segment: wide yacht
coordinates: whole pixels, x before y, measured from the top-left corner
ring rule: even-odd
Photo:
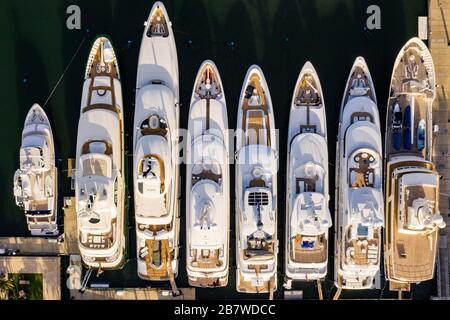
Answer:
[[[445,223],[439,211],[439,174],[432,160],[433,125],[432,118],[432,105],[435,98],[435,72],[432,57],[426,45],[417,38],[412,38],[401,49],[395,61],[391,81],[386,122],[385,151],[385,196],[386,228],[384,244],[385,271],[391,290],[409,291],[411,284],[433,279],[436,261],[439,230],[445,227]]]
[[[125,186],[123,109],[120,77],[117,59],[111,41],[105,37],[98,37],[91,48],[85,73],[78,130],[76,150],[75,193],[79,248],[83,262],[90,267],[98,269],[117,269],[123,265],[125,249]]]

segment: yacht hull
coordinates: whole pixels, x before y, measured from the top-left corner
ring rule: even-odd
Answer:
[[[236,169],[235,173],[236,193],[236,258],[237,262],[236,279],[236,287],[238,292],[253,293],[269,293],[271,298],[277,287],[277,259],[278,251],[277,228],[277,183],[276,178],[278,170],[278,144],[271,100],[267,84],[261,69],[257,66],[251,66],[248,71],[242,88],[238,111],[236,141]],[[250,212],[260,210],[255,219]],[[250,233],[254,230],[258,230],[256,235]]]
[[[186,177],[186,262],[189,285],[197,287],[222,287],[228,285],[230,212],[229,205],[230,193],[229,189],[228,132],[228,123],[225,96],[220,75],[215,64],[211,61],[207,60],[200,66],[194,86],[189,114]]]
[[[386,230],[384,240],[385,264],[385,274],[390,283],[390,290],[409,291],[411,284],[434,279],[439,229],[446,225],[439,213],[439,175],[430,159],[433,153],[432,146],[432,105],[435,98],[435,71],[431,55],[425,44],[417,38],[412,38],[401,49],[396,59],[392,74],[386,124],[385,149],[385,194]],[[421,202],[431,218],[431,222],[416,220],[412,217],[421,217],[422,209],[417,209],[416,203]],[[397,125],[395,115],[403,115],[403,126]],[[398,144],[399,138],[404,143]]]
[[[328,229],[331,225],[331,218],[328,208],[329,193],[328,188],[328,162],[327,139],[325,105],[322,90],[318,76],[311,62],[306,62],[299,75],[292,98],[288,132],[288,146],[286,180],[286,210],[285,267],[286,281],[294,280],[307,281],[321,280],[326,277],[328,260]],[[310,196],[310,192],[320,192],[324,198],[320,203],[324,206],[322,215],[315,212],[314,217],[327,220],[327,223],[318,228],[301,232],[297,230],[299,224],[309,218],[296,211],[297,197],[301,194]],[[309,163],[318,163],[324,171],[323,177],[319,180],[312,179],[310,184],[301,173],[298,177],[295,172],[303,169],[301,168]],[[298,191],[297,180],[303,186]],[[307,159],[304,164],[301,159]],[[302,245],[307,243],[312,246]]]
[[[180,227],[179,204],[180,187],[179,178],[178,143],[179,109],[178,63],[176,46],[171,22],[165,7],[159,0],[153,6],[146,22],[142,38],[138,62],[136,89],[133,144],[133,175],[137,249],[137,273],[140,278],[151,281],[170,281],[175,286],[174,279],[178,276],[179,260],[179,233]],[[151,175],[158,179],[160,188],[156,193],[149,179]],[[149,166],[153,162],[149,171],[145,172],[144,166]]]
[[[381,239],[383,224],[382,169],[382,152],[380,122],[375,92],[371,76],[363,57],[358,57],[355,61],[347,81],[341,106],[339,130],[336,155],[335,254],[335,284],[338,289],[360,290],[374,288],[377,282],[381,252]]]
[[[43,109],[39,105],[34,104],[29,111],[24,122],[24,128],[22,133],[21,158],[22,163],[22,158],[33,157],[31,149],[38,144],[42,147],[41,152],[45,153],[44,160],[44,169],[40,168],[36,170],[31,167],[27,167],[26,161],[22,164],[24,167],[16,171],[14,178],[14,192],[16,199],[16,204],[23,209],[24,209],[28,228],[32,236],[55,236],[59,233],[57,224],[58,212],[58,174],[55,159],[55,149],[52,131],[49,120]],[[29,184],[37,185],[40,181],[44,180],[46,195],[34,195],[34,191],[25,197],[22,192],[23,188],[23,179],[29,179]],[[38,141],[31,140],[42,140],[42,144]]]
[[[75,194],[77,216],[79,248],[84,264],[94,269],[119,269],[123,266],[125,253],[125,189],[124,178],[126,174],[124,162],[124,137],[122,93],[117,59],[110,40],[104,37],[98,37],[93,43],[86,68],[78,127],[75,181],[76,196]]]

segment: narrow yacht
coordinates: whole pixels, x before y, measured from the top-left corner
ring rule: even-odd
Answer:
[[[254,65],[249,68],[243,84],[239,103],[236,138],[236,162],[235,181],[236,203],[236,250],[237,272],[236,279],[238,292],[257,293],[269,293],[271,298],[277,287],[277,258],[278,250],[277,227],[277,184],[278,156],[277,139],[272,104],[267,84],[261,69]]]
[[[333,223],[328,206],[329,198],[327,135],[325,105],[322,90],[318,76],[312,64],[308,61],[302,68],[295,87],[291,105],[288,130],[286,198],[286,209],[285,270],[287,281],[298,280],[317,280],[324,279],[327,273],[328,255],[328,232]]]
[[[359,56],[355,61],[350,73],[346,86],[341,106],[337,146],[336,173],[336,202],[335,225],[335,282],[339,293],[341,289],[369,289],[374,287],[379,273],[382,229],[384,225],[382,188],[382,149],[380,123],[376,97],[371,75],[363,58]]]
[[[79,246],[83,262],[89,267],[101,269],[116,269],[121,267],[124,259],[125,246],[124,223],[125,225],[124,147],[123,110],[121,84],[116,55],[110,41],[104,37],[99,37],[95,41],[90,52],[85,74],[82,97],[76,149],[75,191]]]
[[[189,114],[186,173],[186,265],[190,286],[211,287],[226,286],[228,281],[230,210],[230,196],[229,185],[230,181],[228,159],[228,125],[226,103],[221,79],[215,64],[211,61],[204,61],[197,74],[192,95]]]
[[[152,8],[144,29],[138,62],[133,144],[134,151],[133,165],[134,204],[136,225],[137,271],[140,278],[153,281],[164,281],[169,280],[175,286],[174,280],[178,272],[179,210],[179,186],[178,141],[179,107],[178,68],[177,53],[171,23],[165,8],[161,2],[156,2]]]
[[[44,111],[38,104],[34,104],[29,111],[25,119],[19,158],[20,162],[20,167],[16,171],[14,175],[14,196],[17,205],[24,210],[29,231],[34,236],[53,236],[58,234],[57,216],[58,198],[58,177],[57,168],[55,164],[55,147],[50,123]]]
[[[432,105],[435,98],[435,71],[431,55],[425,44],[416,37],[406,43],[397,56],[392,74],[386,121],[385,152],[385,195],[386,229],[384,241],[385,271],[391,290],[409,291],[411,284],[433,279],[435,267],[439,229],[445,227],[445,223],[439,211],[439,175],[432,161]]]

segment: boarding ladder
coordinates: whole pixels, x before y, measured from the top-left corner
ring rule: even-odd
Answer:
[[[166,263],[167,269],[168,274],[170,283],[172,290],[172,295],[175,297],[181,295],[181,291],[179,290],[178,289],[175,281],[175,277],[172,268],[172,259],[171,255],[170,248],[168,245],[168,243],[164,243],[165,248],[167,255]]]
[[[89,267],[86,272],[83,279],[79,292],[84,293],[86,289],[88,282],[93,271],[93,268],[91,267]]]

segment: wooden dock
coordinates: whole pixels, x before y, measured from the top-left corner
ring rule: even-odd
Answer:
[[[77,218],[75,210],[75,197],[65,197],[64,200],[64,239],[66,250],[66,254],[70,255],[74,254],[79,255],[80,253],[78,245],[77,232]]]
[[[0,237],[0,249],[17,251],[16,255],[55,256],[76,254],[75,255],[81,254],[79,252],[77,238],[77,226],[75,208],[74,206],[75,200],[74,198],[65,198],[64,215],[64,232],[63,236],[56,238],[32,237]]]
[[[60,257],[28,257],[6,256],[2,256],[0,259],[0,273],[13,274],[17,273],[24,274],[43,274],[43,300],[61,300],[61,290]]]
[[[56,256],[67,253],[66,247],[64,243],[59,241],[55,238],[54,239],[37,237],[0,237],[0,249],[16,251],[16,255],[47,256]]]
[[[450,244],[448,235],[450,235],[450,154],[449,150],[450,138],[449,130],[450,126],[449,110],[450,98],[450,0],[429,0],[429,10],[428,14],[429,30],[429,46],[434,62],[436,73],[436,98],[433,107],[433,123],[439,126],[439,130],[435,135],[433,141],[434,146],[433,155],[433,159],[439,172],[442,177],[440,183],[440,211],[447,223],[446,229],[442,230],[439,241],[439,250],[437,264],[438,298],[445,299],[450,299],[449,284],[449,250]]]
[[[174,297],[173,298],[171,290],[163,290],[155,288],[135,288],[113,289],[88,289],[83,293],[81,293],[77,290],[70,290],[71,299],[78,300],[195,300],[195,288],[180,288],[181,295]]]

